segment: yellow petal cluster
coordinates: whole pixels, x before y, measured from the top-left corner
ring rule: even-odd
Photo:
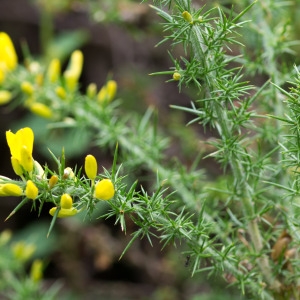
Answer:
[[[94,198],[101,200],[108,200],[112,198],[114,196],[115,192],[114,186],[111,180],[109,179],[104,179],[102,180],[97,182],[95,186],[94,194]]]
[[[58,208],[59,210],[57,217],[61,218],[68,217],[72,216],[78,213],[78,210],[73,207],[73,201],[72,197],[68,194],[63,194],[61,197],[60,204],[60,208],[56,207],[51,208],[49,212],[53,217],[56,212]]]
[[[28,127],[21,129],[14,134],[10,131],[6,131],[6,138],[12,157],[12,164],[15,172],[18,176],[22,167],[26,172],[32,172],[33,168],[33,160],[32,155],[34,136],[32,129]]]
[[[4,32],[0,32],[0,84],[4,81],[6,72],[14,70],[17,65],[17,57],[15,49],[13,44],[9,36]]]

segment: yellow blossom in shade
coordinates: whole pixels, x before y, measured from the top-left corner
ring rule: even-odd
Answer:
[[[61,218],[68,217],[72,216],[78,213],[78,210],[73,207],[73,202],[72,197],[68,194],[64,194],[61,196],[60,205],[60,209],[58,213],[57,217]],[[54,207],[49,210],[50,215],[54,216],[58,208],[59,207]]]
[[[34,183],[30,180],[28,180],[26,185],[25,192],[26,197],[30,199],[35,200],[37,198],[38,194],[38,189]]]
[[[0,105],[3,105],[9,102],[10,102],[10,101],[12,98],[12,93],[6,90],[1,90],[0,93]],[[0,77],[0,81],[1,83],[1,79]]]
[[[57,96],[63,100],[65,100],[67,96],[66,90],[62,87],[60,86],[58,87],[56,87],[55,92]]]
[[[109,80],[100,90],[97,96],[98,101],[101,103],[109,102],[113,100],[116,94],[117,90],[117,85],[116,81],[112,80]]]
[[[21,241],[12,245],[12,251],[15,258],[20,261],[24,262],[31,258],[36,249],[35,245],[31,244],[26,244],[25,242]]]
[[[23,192],[21,187],[16,184],[12,183],[6,183],[2,185],[1,184],[0,191],[0,196],[22,196]]]
[[[101,200],[107,200],[111,199],[114,195],[115,193],[114,186],[111,180],[109,179],[104,179],[102,180],[97,182],[95,186],[94,194],[94,198]]]
[[[31,95],[34,93],[34,89],[33,85],[29,82],[27,81],[25,81],[21,83],[21,90],[26,94],[30,96]]]
[[[14,70],[17,65],[17,57],[14,46],[9,36],[4,32],[0,32],[0,70],[4,73],[8,71]],[[4,80],[4,75],[3,73],[3,78]]]
[[[72,53],[69,65],[67,70],[63,74],[65,81],[66,86],[70,91],[74,91],[77,85],[79,77],[80,77],[82,71],[83,63],[83,55],[81,51],[77,50]]]
[[[87,155],[85,159],[85,172],[89,179],[94,180],[96,178],[97,172],[97,167],[98,167],[96,159],[93,155]]]
[[[52,175],[50,179],[49,180],[49,188],[52,189],[58,181],[58,176],[56,175]]]
[[[61,64],[59,60],[60,59],[54,58],[50,63],[47,72],[47,78],[53,83],[58,81],[60,75],[61,69]]]
[[[31,266],[30,273],[30,279],[34,282],[39,282],[43,277],[43,264],[42,260],[38,259],[37,259],[35,260],[34,260]]]
[[[18,130],[15,134],[10,131],[6,131],[6,138],[12,157],[12,161],[18,162],[25,171],[31,172],[33,168],[33,160],[32,155],[34,136],[32,129],[28,127]],[[15,174],[19,175],[18,173]]]
[[[34,103],[30,104],[29,109],[35,114],[44,118],[52,118],[53,114],[52,110],[49,107],[42,103],[36,102],[32,102]]]

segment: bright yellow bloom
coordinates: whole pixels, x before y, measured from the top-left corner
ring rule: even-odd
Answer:
[[[42,260],[38,259],[37,259],[35,260],[34,260],[31,266],[30,273],[30,277],[33,282],[39,282],[43,277],[43,264]]]
[[[6,90],[1,90],[0,93],[0,105],[3,105],[9,102],[12,98],[12,93]],[[1,83],[1,78],[0,81]]]
[[[97,182],[97,183],[95,186],[94,194],[94,198],[96,198],[100,200],[107,200],[111,199],[114,195],[115,193],[114,186],[111,180],[109,179],[104,179],[102,180]]]
[[[53,83],[58,81],[60,75],[61,69],[61,64],[59,60],[59,59],[54,58],[56,59],[52,59],[52,61],[51,61],[47,71],[47,78]]]
[[[4,183],[6,184],[1,184],[0,189],[0,196],[21,196],[23,193],[22,188],[16,184],[10,183]]]
[[[5,73],[14,69],[17,65],[17,57],[14,46],[9,36],[4,32],[0,32],[0,83],[2,83],[5,78]]]
[[[49,107],[42,103],[37,102],[33,102],[29,107],[32,113],[33,112],[35,114],[44,118],[52,118],[53,114],[52,110]]]
[[[100,90],[97,96],[98,101],[101,103],[109,102],[113,100],[116,94],[117,90],[117,85],[116,81],[112,80],[109,80]]]
[[[31,244],[27,244],[22,241],[15,243],[12,247],[12,251],[14,255],[14,257],[20,261],[24,262],[26,261],[32,256],[36,249],[35,245]]]
[[[26,186],[25,193],[26,197],[30,199],[35,200],[38,195],[38,189],[34,183],[30,180],[28,180]]]
[[[30,172],[33,170],[33,160],[32,155],[34,136],[32,129],[28,127],[21,129],[14,134],[10,131],[6,131],[6,138],[12,157],[12,161],[17,162],[22,166],[25,171]],[[17,175],[21,175],[17,173],[16,172]],[[14,162],[13,165],[14,168]]]
[[[98,167],[96,159],[93,155],[87,155],[85,159],[85,172],[89,179],[94,180],[96,178],[97,172],[97,167]]]
[[[83,65],[83,55],[81,51],[77,50],[72,53],[68,69],[64,72],[64,76],[66,85],[69,91],[74,91],[78,82],[78,80],[81,74]]]
[[[72,216],[78,213],[78,210],[73,207],[73,202],[72,197],[68,194],[64,194],[61,196],[60,205],[60,209],[57,217],[61,218],[68,217]],[[55,212],[57,211],[58,207],[54,207],[49,210],[50,215],[54,216]]]
[[[23,175],[23,169],[21,165],[19,160],[15,157],[12,156],[11,158],[11,162],[14,172],[19,176]]]

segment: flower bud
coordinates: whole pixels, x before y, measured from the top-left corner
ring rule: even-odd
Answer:
[[[12,93],[6,90],[1,90],[0,93],[0,105],[3,105],[9,102],[10,102],[10,101],[12,98]],[[1,78],[0,81],[1,83]]]
[[[33,282],[37,283],[38,282],[42,279],[43,275],[43,264],[42,260],[38,259],[37,259],[33,261],[30,271],[30,278]]]
[[[95,83],[90,83],[87,88],[86,93],[87,96],[92,99],[93,98],[96,96],[97,91],[97,87]]]
[[[49,119],[50,118],[52,118],[53,114],[52,110],[49,107],[42,103],[37,102],[33,102],[29,107],[31,111],[32,112],[37,115],[41,117]]]
[[[92,155],[87,155],[85,159],[85,172],[89,179],[94,180],[96,178],[97,172],[97,163],[96,158]]]
[[[27,81],[25,81],[21,83],[21,90],[26,94],[30,96],[31,95],[34,93],[34,89],[33,85],[29,82]]]
[[[25,194],[27,198],[34,200],[37,198],[38,194],[38,189],[34,183],[30,180],[28,180],[26,185]]]
[[[109,179],[104,179],[102,180],[97,182],[97,183],[95,186],[94,194],[94,198],[101,200],[107,200],[111,199],[114,195],[115,193],[114,186],[111,180]]]
[[[173,74],[173,78],[175,81],[179,81],[181,77],[181,74],[177,72],[174,72]]]
[[[52,175],[50,179],[49,180],[49,188],[52,189],[58,181],[58,176],[56,175]]]
[[[56,59],[52,59],[52,61],[51,61],[47,71],[47,77],[49,80],[49,81],[53,83],[58,81],[60,75],[61,69],[61,65],[59,59],[55,58]]]
[[[182,13],[182,17],[188,22],[192,24],[193,24],[193,18],[191,14],[187,11],[185,11]]]
[[[55,92],[58,97],[64,100],[65,98],[66,100],[67,95],[65,89],[63,87],[59,86],[57,88],[56,86]]]

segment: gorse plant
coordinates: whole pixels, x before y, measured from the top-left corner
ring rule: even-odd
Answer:
[[[148,109],[143,117],[121,113],[122,102],[116,99],[117,83],[111,79],[98,91],[95,84],[90,84],[84,95],[77,90],[83,63],[83,54],[78,50],[72,53],[68,68],[61,74],[59,59],[54,59],[48,67],[31,60],[25,67],[18,64],[12,43],[5,33],[0,34],[0,103],[5,104],[11,101],[13,94],[19,94],[18,101],[34,113],[51,120],[51,128],[68,127],[92,131],[97,145],[103,148],[115,149],[111,170],[104,169],[99,175],[95,156],[87,155],[82,168],[74,170],[66,166],[64,150],[60,158],[49,152],[57,167],[56,171],[42,166],[32,158],[34,133],[27,127],[14,133],[7,131],[7,141],[11,151],[12,167],[21,180],[14,180],[1,176],[0,196],[21,196],[22,200],[9,216],[10,217],[26,202],[31,201],[34,208],[41,212],[46,201],[54,204],[49,213],[53,216],[49,231],[53,228],[57,218],[82,214],[83,218],[95,212],[97,201],[105,201],[109,208],[101,217],[113,217],[126,233],[128,221],[137,226],[121,257],[137,238],[159,239],[163,246],[181,244],[191,266],[193,276],[201,272],[222,277],[248,297],[256,299],[299,299],[299,260],[297,247],[300,241],[299,224],[299,98],[300,75],[297,67],[291,67],[283,61],[292,53],[292,48],[296,43],[289,40],[288,3],[276,1],[258,2],[239,1],[232,9],[220,6],[194,4],[191,0],[155,1],[153,8],[162,19],[165,35],[162,42],[170,42],[170,60],[174,65],[167,71],[160,70],[152,75],[169,75],[172,81],[178,82],[179,92],[189,91],[193,97],[191,107],[171,106],[195,117],[189,124],[197,124],[214,135],[209,141],[211,152],[206,155],[218,162],[223,173],[218,180],[212,181],[205,177],[197,157],[190,169],[179,164],[171,167],[165,154],[169,141],[151,121],[156,118],[154,110]],[[153,193],[137,183],[126,182],[126,161],[134,168],[145,166],[157,176]],[[262,73],[261,82],[254,83],[253,77]],[[175,49],[180,46],[183,55],[177,58]],[[256,41],[253,53],[247,49],[253,45],[247,41]],[[125,167],[118,166],[119,160],[125,163]],[[283,88],[286,81],[291,88]],[[123,154],[118,159],[118,148]]]

